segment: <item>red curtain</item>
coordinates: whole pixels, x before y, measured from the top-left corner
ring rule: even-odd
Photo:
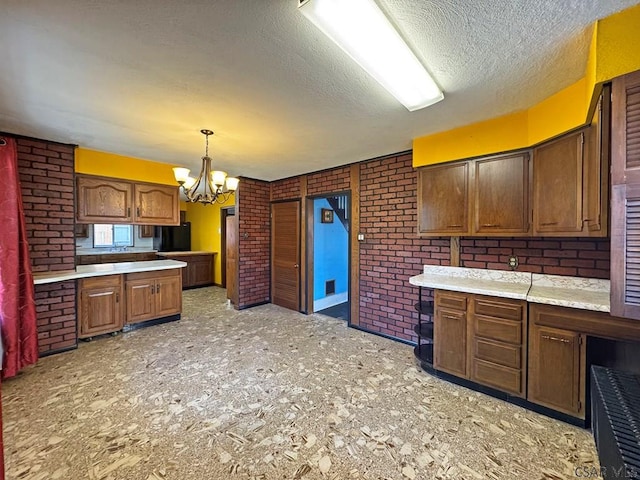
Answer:
[[[16,144],[14,139],[0,137],[0,177],[2,184],[0,191],[0,210],[2,217],[0,228],[0,329],[2,344],[4,351],[2,366],[2,378],[14,377],[24,366],[35,363],[38,357],[37,330],[33,280],[29,255],[18,170]]]

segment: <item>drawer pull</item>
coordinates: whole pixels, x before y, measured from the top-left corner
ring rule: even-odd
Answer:
[[[559,223],[557,222],[544,222],[540,224],[542,225],[540,226],[551,226],[556,225]]]
[[[460,224],[454,224],[452,225],[448,225],[447,228],[459,228],[463,226]]]
[[[552,336],[546,335],[542,335],[541,338],[547,340],[559,342],[567,344],[572,343],[571,341],[566,339]]]
[[[500,227],[500,224],[483,224],[482,227],[493,228]]]
[[[443,320],[444,319],[453,320],[455,321],[460,319],[461,318],[451,315],[442,315]]]

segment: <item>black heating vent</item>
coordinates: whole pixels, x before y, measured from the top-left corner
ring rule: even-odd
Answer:
[[[592,374],[591,391],[593,432],[602,470],[602,475],[606,480],[618,478],[640,478],[640,377],[629,373],[597,366],[592,366]]]

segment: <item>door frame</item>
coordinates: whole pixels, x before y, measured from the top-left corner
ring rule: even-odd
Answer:
[[[227,207],[220,207],[220,212],[221,244],[220,254],[221,264],[221,274],[220,285],[222,288],[226,288],[226,235],[227,231],[226,224],[226,218],[229,216],[235,216],[235,206],[229,206]],[[214,267],[215,270],[215,264]]]
[[[318,194],[306,197],[306,217],[307,225],[306,250],[305,255],[307,267],[306,283],[305,287],[307,302],[307,310],[305,313],[310,314],[314,313],[313,309],[314,277],[314,200],[319,199],[337,196],[346,196],[347,200],[347,206],[349,226],[347,233],[347,278],[348,282],[347,293],[347,300],[350,305],[353,300],[352,291],[352,250],[351,246],[353,226],[352,211],[352,197],[351,190],[344,190],[342,191]],[[352,324],[352,314],[353,310],[350,308],[347,323],[350,327]]]

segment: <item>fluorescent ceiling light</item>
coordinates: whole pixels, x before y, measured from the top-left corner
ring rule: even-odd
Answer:
[[[443,94],[432,78],[373,0],[300,0],[299,9],[304,15],[339,46],[410,111],[414,111],[431,105],[443,99]]]

